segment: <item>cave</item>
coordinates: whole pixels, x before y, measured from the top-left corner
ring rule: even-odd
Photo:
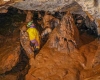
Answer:
[[[85,1],[81,2],[80,0],[49,0],[18,0],[8,0],[3,2],[3,0],[2,0],[0,4],[0,62],[0,80],[53,80],[99,80],[100,78],[100,51],[99,47],[100,45],[99,22],[99,0]],[[36,27],[35,27],[38,32],[39,32],[40,44],[40,48],[37,52],[31,47],[34,46],[30,44],[29,36],[25,30],[24,26],[28,26],[26,25],[32,20]]]

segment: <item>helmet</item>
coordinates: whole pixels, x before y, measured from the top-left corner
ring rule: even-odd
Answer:
[[[33,21],[30,21],[27,25],[27,27],[30,27],[33,23]]]

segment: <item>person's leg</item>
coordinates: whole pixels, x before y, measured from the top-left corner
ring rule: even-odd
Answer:
[[[34,44],[34,58],[36,56],[39,51],[39,45],[37,41],[36,40],[32,40],[31,43]]]
[[[30,43],[34,44],[34,48],[38,48],[39,50],[39,45],[36,39],[30,41],[32,42]]]

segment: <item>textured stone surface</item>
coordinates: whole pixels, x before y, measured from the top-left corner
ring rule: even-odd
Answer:
[[[22,0],[0,0],[0,5],[9,4],[7,3],[15,2],[24,1]]]
[[[64,52],[68,52],[69,53],[74,50],[74,49],[79,43],[79,33],[77,28],[74,23],[74,21],[71,14],[70,13],[69,11],[66,15],[64,15],[60,23],[62,25],[57,26],[54,30],[54,33],[51,33],[50,38],[50,47],[53,48],[57,48],[58,51]],[[57,34],[54,34],[55,33]]]
[[[74,39],[76,43],[77,41],[74,37],[74,35],[78,35],[74,33],[76,32],[74,31],[78,31],[77,30],[74,25],[73,20],[69,12],[68,14],[66,14],[63,18],[61,22],[63,24],[59,27],[61,28],[57,27],[59,31],[54,31],[57,29],[55,28],[50,36],[51,36],[50,38],[40,51],[38,55],[36,57],[27,75],[26,76],[26,80],[34,80],[32,79],[37,80],[39,79],[44,80],[67,80],[65,79],[70,80],[78,80],[79,76],[78,74],[78,70],[83,68],[82,64],[84,64],[84,62],[85,62],[83,57],[81,56],[77,50],[77,48],[75,48],[75,43],[73,41]],[[54,36],[56,39],[56,35],[58,38],[62,38],[62,37],[66,38],[66,39],[65,43],[60,44],[61,41],[61,40],[56,41],[52,36]],[[62,31],[60,34],[59,29],[63,31],[65,31],[64,35]],[[57,46],[53,45],[55,43],[57,43],[58,42]],[[66,21],[66,19],[68,20],[67,25],[65,21]],[[79,37],[79,35],[75,37],[78,39]],[[52,45],[51,43],[51,42],[55,42]],[[72,25],[69,25],[71,21]],[[68,42],[68,46],[64,46],[67,44]],[[66,31],[70,30],[69,31],[69,32]],[[57,36],[58,34],[59,36],[59,37]],[[67,36],[68,38],[65,37]],[[59,46],[59,50],[58,47],[58,46]],[[60,46],[58,45],[60,45],[62,46]],[[65,27],[62,27],[63,26]],[[55,35],[52,35],[53,34]]]
[[[4,76],[6,75],[1,75],[0,78],[0,80],[17,80],[18,78],[18,76],[17,76],[13,74],[14,75],[8,75]]]
[[[26,0],[24,1],[13,5],[16,7],[20,9],[27,10],[37,10],[35,9],[40,10],[44,10],[48,11],[49,10],[50,11],[59,10],[65,6],[63,5],[69,5],[75,1],[81,6],[83,11],[87,11],[93,16],[95,17],[93,18],[100,18],[100,14],[99,16],[100,12],[100,6],[99,8],[100,4],[100,0],[81,0],[83,1],[79,0]],[[12,0],[9,2],[18,2],[23,0]],[[5,1],[1,0],[1,4],[3,4],[7,2],[8,1]]]
[[[100,6],[99,8],[100,4],[100,0],[81,0],[83,1],[79,0],[74,0],[78,3],[80,3],[78,4],[82,7],[83,11],[87,11],[93,16],[95,17],[93,18],[100,18]]]
[[[94,59],[98,61],[100,60],[96,57],[95,56],[100,48],[99,47],[99,43],[98,45],[97,40],[93,40],[95,39],[91,36],[86,34],[84,34],[80,36],[81,38],[81,48],[80,46],[78,50],[76,48],[72,53],[68,54],[63,52],[58,51],[54,48],[52,48],[48,47],[49,42],[46,43],[43,47],[39,53],[36,57],[34,62],[33,63],[33,64],[28,73],[26,76],[26,80],[34,80],[32,79],[37,80],[39,79],[44,80],[56,80],[54,79],[61,80],[99,80],[100,72],[100,63],[98,64],[95,65],[94,62]],[[96,66],[93,67],[92,63],[93,64]],[[54,30],[53,33],[55,33]]]
[[[70,0],[66,0],[66,2],[61,0],[48,0],[44,1],[40,0],[25,0],[25,1],[14,4],[13,6],[20,9],[25,10],[39,10],[52,11],[57,11],[61,9],[61,7],[62,9],[64,5],[68,5],[72,3],[74,1],[72,0],[68,1]]]
[[[44,1],[40,0],[36,0],[38,1],[32,0],[28,0],[30,1],[25,0],[25,1],[14,4],[13,6],[20,9],[25,10],[38,10],[40,11],[41,10],[54,12],[52,11],[66,11],[70,10],[72,13],[76,13],[80,14],[86,18],[86,14],[90,19],[90,20],[95,21],[96,24],[98,25],[100,23],[96,20],[99,19],[100,19],[100,1],[98,0],[81,0],[83,1],[79,0],[62,0],[64,1],[60,0],[42,0]],[[100,27],[98,26],[97,25],[97,29],[98,33],[99,33]],[[100,34],[98,34],[99,37]]]
[[[39,54],[37,54],[29,71],[25,78],[27,79],[25,80],[39,80],[37,79],[44,80],[93,80],[97,79],[98,80],[100,75],[100,62],[99,58],[100,56],[99,52],[100,46],[93,36],[91,36],[85,33],[81,35],[78,34],[77,28],[76,28],[70,13],[68,13],[62,18],[61,23],[61,25],[60,26],[55,28],[52,32],[48,41],[47,42],[40,51]],[[76,48],[76,43],[79,46],[77,47]]]
[[[90,36],[91,35],[83,34],[80,36],[76,34],[78,32],[75,26],[73,28],[73,23],[72,25],[68,24],[66,29],[65,25],[64,27],[64,20],[62,23],[63,27],[61,27],[56,31],[58,29],[54,29],[54,30],[51,35],[52,35],[57,38],[60,34],[62,36],[58,37],[62,40],[58,42],[57,46],[50,46],[53,48],[51,48],[47,46],[51,43],[47,42],[40,51],[38,55],[37,55],[35,59],[31,60],[32,65],[27,75],[26,76],[26,80],[62,80],[99,80],[100,76],[100,59],[99,61],[100,55],[100,46],[95,38]],[[82,0],[76,0],[82,7],[81,9],[85,10],[83,11],[88,11],[88,13],[92,15],[95,18],[100,18],[96,16],[98,16],[99,15],[95,13],[96,8],[99,14],[99,9],[98,5],[96,6],[92,3],[94,3],[93,0],[86,0],[80,1]],[[13,63],[13,64],[9,63],[12,62],[11,59],[11,57],[13,61],[14,62],[12,56],[15,58],[13,55],[17,56],[14,54],[10,54],[12,55],[10,57],[6,55],[9,55],[11,51],[7,51],[6,52],[5,48],[3,52],[5,53],[4,57],[2,57],[1,63],[7,62],[8,63],[1,65],[4,67],[0,69],[2,72],[3,73],[6,71],[10,70],[14,63]],[[29,43],[28,46],[25,46],[24,41],[25,40],[26,40],[25,42],[29,42],[28,38],[27,37],[23,37],[25,38],[21,41],[24,42],[21,44],[24,44],[23,48],[27,51],[26,52],[30,54],[30,53],[34,54],[31,50],[30,52]],[[75,46],[76,43],[78,43],[77,39],[78,39],[82,42],[78,45],[80,45],[78,49]],[[64,16],[64,18],[69,17],[67,21],[66,19],[66,22],[72,23],[70,16]],[[52,41],[56,42],[56,40],[51,39]],[[25,0],[30,2],[32,0]],[[67,42],[68,46],[66,48],[66,44]],[[8,75],[8,80],[10,76],[11,77],[12,76]],[[58,50],[58,45],[60,45],[59,49]],[[69,9],[72,10],[77,8],[72,8],[74,9]],[[9,50],[12,50],[7,47],[8,48]],[[15,77],[14,75],[12,79]],[[15,60],[18,59],[17,57]],[[59,4],[60,2],[60,0],[59,0]],[[89,4],[89,5],[86,4],[90,3]],[[59,31],[60,29],[60,32],[57,32]],[[48,0],[43,0],[46,1]],[[80,39],[78,38],[81,37]],[[64,41],[65,38],[65,43]],[[63,50],[66,49],[65,51]],[[5,60],[6,57],[6,62]],[[63,35],[63,39],[62,37]],[[13,50],[12,51],[14,53]],[[69,54],[67,54],[68,52]],[[33,57],[32,55],[31,57]],[[51,10],[52,12],[52,9]],[[65,34],[66,33],[68,34]],[[61,50],[63,51],[60,51]],[[69,52],[70,50],[70,53]]]
[[[0,74],[7,72],[5,71],[10,71],[12,68],[13,67],[17,64],[19,60],[20,50],[20,45],[17,41],[17,44],[15,41],[15,44],[8,43],[10,44],[7,45],[6,43],[6,45],[1,47],[0,50]]]
[[[100,3],[99,5],[100,1],[98,0],[93,1],[95,0],[81,0],[83,1],[79,0],[36,0],[38,1],[34,0],[26,0],[24,1],[14,5],[15,7],[25,10],[25,9],[28,10],[37,10],[35,9],[39,10],[49,10],[50,11],[59,10],[65,6],[65,5],[69,5],[75,1],[81,6],[83,11],[88,11],[92,16],[93,14],[94,18],[99,18],[100,17],[99,12],[100,14],[100,7],[99,9]],[[32,8],[33,6],[34,8],[34,9]],[[28,6],[23,6],[26,5]],[[50,6],[51,5],[53,6]]]

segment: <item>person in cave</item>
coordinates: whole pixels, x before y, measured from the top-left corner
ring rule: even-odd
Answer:
[[[40,42],[39,33],[37,29],[36,28],[35,23],[34,25],[33,21],[31,21],[27,24],[28,30],[27,28],[28,35],[29,33],[30,44],[34,51],[35,52],[37,53],[39,51],[40,47]]]

